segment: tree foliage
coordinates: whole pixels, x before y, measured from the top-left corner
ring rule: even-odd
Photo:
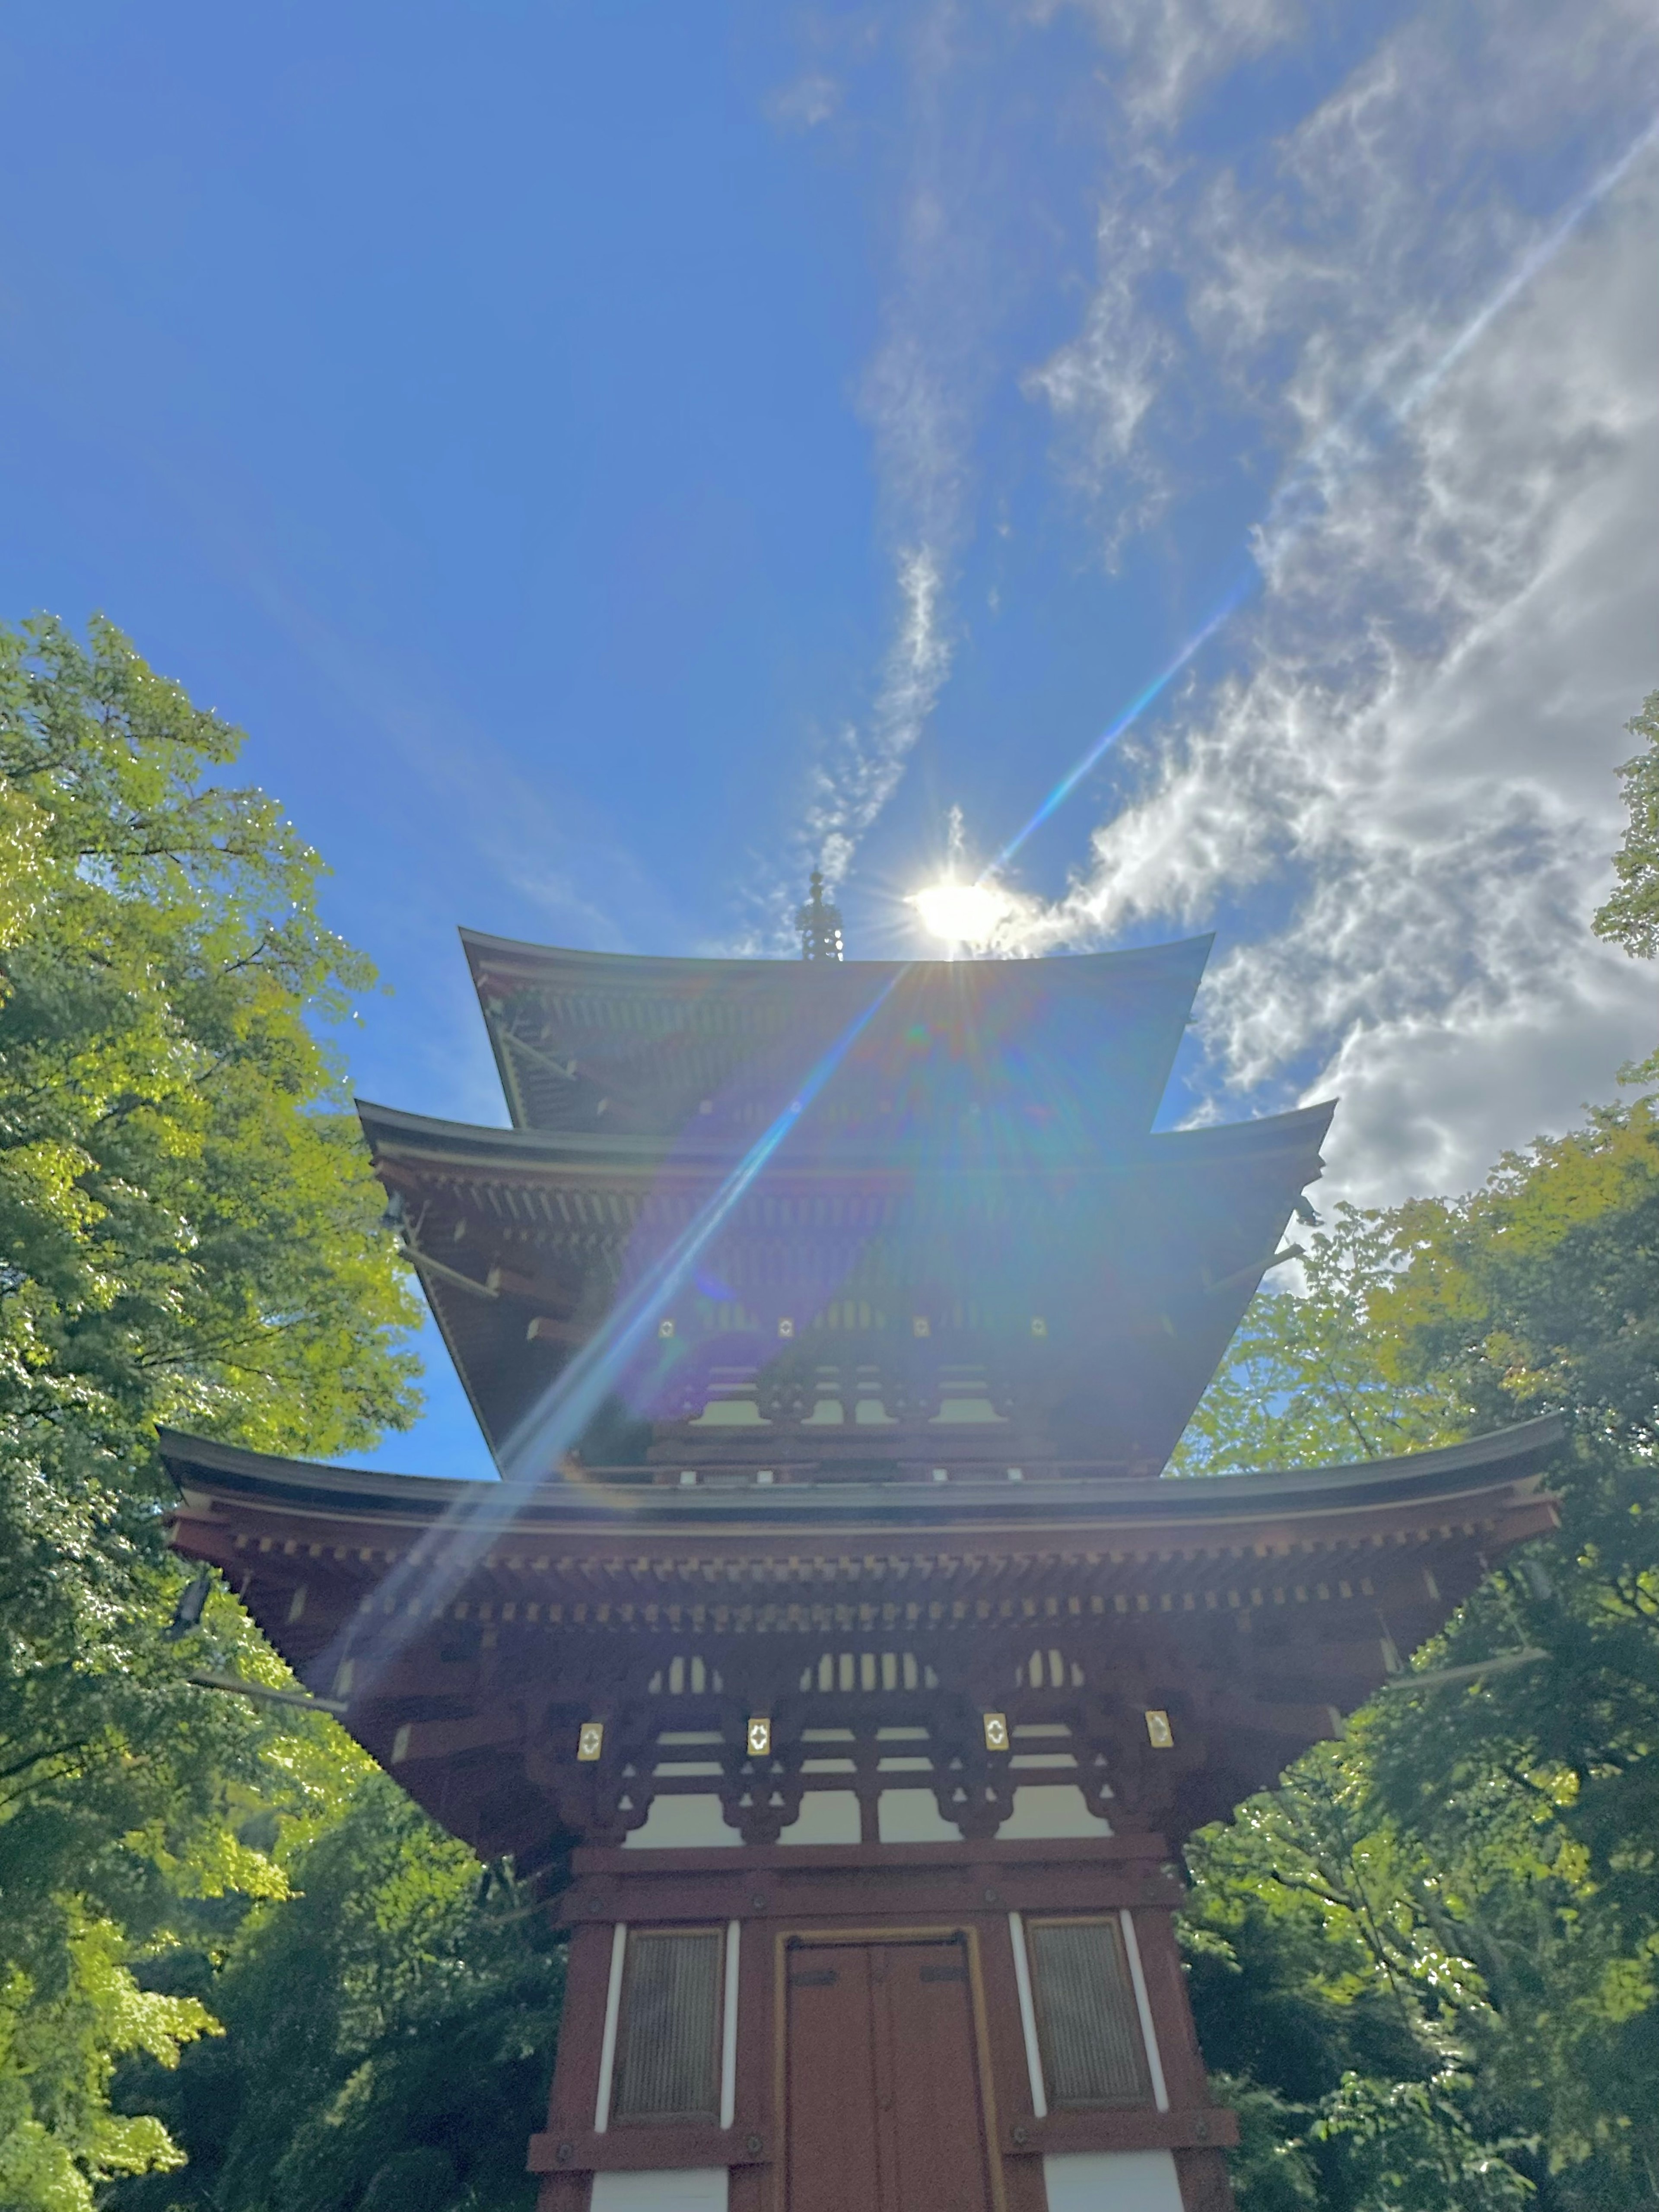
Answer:
[[[1571,2212],[1651,2203],[1659,2183],[1659,1115],[1644,1099],[1504,1160],[1483,1188],[1460,1203],[1417,1200],[1387,1214],[1340,1213],[1308,1250],[1309,1297],[1262,1296],[1200,1417],[1189,1467],[1231,1464],[1270,1433],[1279,1463],[1318,1461],[1343,1431],[1389,1449],[1464,1437],[1549,1408],[1566,1416],[1571,1446],[1554,1475],[1563,1529],[1488,1580],[1419,1663],[1430,1669],[1531,1648],[1545,1659],[1462,1686],[1412,1687],[1409,1674],[1226,1826],[1194,1838],[1187,1935],[1200,2035],[1248,2116],[1237,2180],[1247,2212],[1300,2200],[1370,2212],[1534,2203]],[[1401,1431],[1373,1425],[1382,1406],[1400,1411]]]
[[[147,668],[117,631],[95,623],[87,648],[54,622],[0,637],[0,823],[22,863],[9,893],[0,1034],[0,1235],[9,1269],[1,1346],[10,1414],[38,1425],[65,1416],[134,1436],[161,1419],[270,1449],[326,1452],[358,1446],[410,1417],[412,1361],[392,1342],[414,1315],[383,1242],[372,1234],[380,1198],[330,1057],[310,1024],[343,1012],[372,972],[317,916],[318,861],[265,794],[204,780],[235,754],[240,734]]]
[[[222,2042],[196,2044],[173,2073],[146,2059],[128,2065],[120,2100],[159,2112],[191,2153],[189,2167],[124,2185],[112,2200],[124,2212],[505,2212],[532,2204],[536,2184],[524,2172],[526,2139],[543,2123],[563,1970],[541,1905],[501,1872],[485,1877],[464,1846],[441,1836],[389,1780],[369,1771],[342,1814],[323,1824],[291,1860],[292,1896],[255,1909],[223,1949],[179,1944],[164,1962],[169,1985],[210,2002],[226,2031]]]
[[[369,971],[318,919],[318,862],[264,793],[214,782],[240,736],[147,667],[115,629],[95,623],[84,645],[54,621],[0,635],[0,2199],[9,2208],[84,2208],[109,2176],[173,2165],[181,2154],[157,2118],[112,2110],[108,2086],[125,2053],[165,2065],[216,2025],[198,1998],[147,1987],[143,1964],[185,1916],[282,1893],[283,1869],[248,1828],[263,1810],[301,1821],[344,1796],[337,1753],[300,1754],[293,1727],[188,1681],[204,1660],[280,1674],[234,1602],[222,1595],[188,1646],[162,1636],[184,1576],[167,1551],[154,1425],[170,1419],[253,1445],[319,1452],[362,1443],[412,1413],[411,1302],[376,1224],[377,1197],[331,1057],[309,1024],[343,1011]]]
[[[1171,1469],[1180,1474],[1215,1474],[1296,1465],[1340,1463],[1396,1455],[1441,1440],[1456,1419],[1435,1376],[1409,1381],[1388,1370],[1378,1358],[1370,1310],[1377,1291],[1403,1263],[1391,1222],[1344,1203],[1323,1230],[1300,1247],[1298,1294],[1269,1291],[1253,1299],[1220,1368],[1181,1440]]]
[[[1639,713],[1626,726],[1631,733],[1644,740],[1646,749],[1620,768],[1629,817],[1626,838],[1614,859],[1615,890],[1594,918],[1597,933],[1624,946],[1632,957],[1659,957],[1659,690],[1648,695]]]

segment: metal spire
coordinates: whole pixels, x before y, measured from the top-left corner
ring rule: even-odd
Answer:
[[[803,960],[840,962],[844,958],[842,916],[837,908],[825,898],[822,872],[815,866],[810,878],[810,899],[797,910],[795,920],[801,939]]]

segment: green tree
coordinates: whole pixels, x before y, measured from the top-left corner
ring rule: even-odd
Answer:
[[[325,1823],[289,1863],[292,1896],[255,1909],[224,1948],[178,1947],[165,1965],[169,1987],[210,2004],[228,2031],[222,2041],[196,2045],[171,2073],[149,2057],[129,2064],[117,2099],[161,2113],[191,2155],[188,2168],[123,2185],[112,2201],[120,2212],[529,2212],[537,2186],[523,2168],[526,2137],[544,2124],[563,1962],[540,1905],[503,1873],[484,1877],[465,1848],[438,1832],[392,1783],[367,1768],[343,1814]]]
[[[414,1360],[400,1346],[415,1310],[376,1222],[380,1204],[331,1054],[313,1024],[343,1015],[369,970],[318,918],[319,863],[264,794],[216,782],[240,735],[147,667],[113,628],[94,622],[84,643],[46,619],[0,636],[0,2178],[6,2206],[76,2212],[109,2175],[166,2166],[179,2154],[158,2121],[110,2106],[111,2073],[125,2052],[166,2063],[214,2025],[199,1998],[147,1987],[135,1968],[191,1911],[240,1911],[283,1890],[282,1869],[252,1839],[262,1808],[311,1818],[337,1789],[324,1756],[296,1756],[293,1726],[187,1680],[205,1659],[281,1674],[229,1597],[216,1599],[202,1632],[176,1645],[161,1635],[184,1577],[165,1548],[166,1492],[153,1428],[167,1420],[264,1448],[324,1453],[362,1444],[412,1415]]]
[[[1230,1463],[1229,1407],[1244,1403],[1243,1444],[1299,1403],[1315,1412],[1279,1440],[1311,1462],[1329,1453],[1331,1373],[1341,1376],[1340,1415],[1397,1395],[1421,1443],[1452,1439],[1551,1408],[1566,1416],[1570,1446],[1554,1475],[1563,1530],[1486,1583],[1418,1664],[1427,1670],[1528,1648],[1543,1661],[1443,1687],[1402,1678],[1266,1797],[1194,1842],[1188,1931],[1194,2000],[1206,2046],[1240,2081],[1256,2148],[1239,2170],[1247,2207],[1279,2203],[1287,2157],[1318,2174],[1322,2202],[1349,2208],[1502,2204],[1523,2187],[1560,2212],[1652,2203],[1659,2195],[1659,2130],[1650,2087],[1659,2068],[1659,1116],[1640,1100],[1504,1160],[1483,1188],[1462,1202],[1415,1201],[1388,1215],[1338,1219],[1310,1248],[1310,1279],[1340,1281],[1344,1295],[1247,1323],[1237,1352],[1274,1390],[1266,1415],[1248,1413],[1249,1376],[1224,1370],[1212,1395],[1202,1464]]]
[[[1644,739],[1646,749],[1620,767],[1629,818],[1626,838],[1613,861],[1616,882],[1614,891],[1595,915],[1594,923],[1597,933],[1624,946],[1632,957],[1659,957],[1659,690],[1648,695],[1639,713],[1626,726],[1630,733]]]
[[[1445,1438],[1456,1418],[1433,1376],[1408,1383],[1378,1360],[1370,1310],[1376,1291],[1403,1262],[1390,1220],[1343,1203],[1325,1226],[1300,1247],[1300,1288],[1279,1285],[1257,1294],[1177,1449],[1171,1471],[1183,1474],[1219,1474],[1243,1470],[1358,1461],[1401,1453]]]
[[[1659,955],[1659,690],[1648,695],[1640,711],[1626,726],[1631,733],[1644,740],[1646,750],[1623,764],[1619,772],[1624,784],[1628,817],[1626,836],[1614,859],[1615,890],[1593,918],[1596,933],[1621,945],[1631,957],[1652,959]],[[1621,1070],[1621,1079],[1630,1082],[1659,1081],[1659,1049],[1643,1060]]]

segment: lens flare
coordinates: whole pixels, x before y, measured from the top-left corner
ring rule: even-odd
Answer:
[[[1057,811],[1093,768],[1187,666],[1255,587],[1260,580],[1254,568],[1238,580],[1166,666],[1140,692],[1057,784],[1015,835],[1005,843],[990,866],[992,871],[1001,867],[1012,859],[1032,835]]]
[[[992,885],[982,881],[963,882],[947,879],[912,895],[908,901],[931,934],[954,945],[981,945],[989,943],[1008,910],[1008,901]]]
[[[498,1455],[503,1481],[469,1485],[391,1571],[381,1586],[384,1608],[392,1618],[383,1625],[377,1663],[384,1669],[425,1620],[443,1605],[562,1460],[652,1334],[663,1310],[696,1273],[714,1237],[908,972],[902,968],[886,981],[802,1080],[793,1097],[709,1196],[685,1229],[521,1420]],[[327,1681],[350,1647],[350,1622],[307,1672],[319,1681]],[[362,1695],[371,1674],[360,1664],[356,1693]]]

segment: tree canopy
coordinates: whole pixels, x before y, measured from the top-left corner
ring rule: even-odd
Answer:
[[[1614,857],[1615,890],[1595,915],[1594,925],[1598,933],[1623,945],[1633,957],[1659,957],[1659,690],[1648,695],[1639,713],[1626,726],[1631,733],[1644,739],[1646,749],[1620,768],[1628,814],[1627,834]]]
[[[217,2025],[199,1996],[155,1986],[143,1964],[191,1914],[234,1914],[287,1889],[271,1823],[309,1820],[347,1799],[362,1766],[252,1704],[202,1691],[187,1679],[209,1662],[277,1680],[282,1671],[227,1595],[215,1599],[201,1632],[171,1644],[163,1633],[185,1576],[167,1550],[155,1424],[170,1420],[252,1445],[320,1453],[362,1444],[414,1413],[411,1297],[377,1224],[379,1198],[319,1020],[340,1016],[370,971],[318,918],[319,863],[266,795],[212,780],[235,756],[240,734],[146,666],[116,629],[94,622],[84,643],[49,619],[0,635],[0,2203],[76,2212],[110,2176],[176,2166],[184,2154],[153,2112],[116,2111],[108,2089],[124,2053],[167,2065]]]
[[[1279,1464],[1372,1455],[1458,1438],[1552,1407],[1567,1417],[1571,1449],[1554,1474],[1563,1528],[1490,1578],[1419,1662],[1431,1676],[1419,1690],[1408,1670],[1281,1784],[1188,1847],[1195,1886],[1186,1928],[1200,2037],[1245,2114],[1239,2191],[1245,2212],[1302,2203],[1372,2212],[1536,2203],[1569,2212],[1652,2202],[1659,2179],[1659,1116],[1645,1097],[1504,1160],[1464,1201],[1416,1200],[1386,1214],[1342,1210],[1308,1242],[1309,1295],[1261,1295],[1184,1447],[1188,1471],[1205,1474],[1267,1448]],[[1438,1687],[1434,1669],[1531,1651],[1541,1659]]]
[[[1184,1928],[1200,2039],[1242,2113],[1236,2179],[1244,2212],[1309,2205],[1370,2212],[1534,2204],[1554,2212],[1607,2212],[1659,2199],[1659,1115],[1644,1095],[1501,1160],[1482,1188],[1460,1201],[1420,1199],[1384,1213],[1343,1206],[1304,1243],[1301,1287],[1260,1293],[1182,1444],[1176,1468],[1188,1476],[1387,1454],[1462,1438],[1547,1409],[1566,1417],[1570,1449],[1553,1474],[1562,1530],[1490,1577],[1435,1644],[1282,1784],[1188,1845],[1194,1890]],[[1622,770],[1631,819],[1598,930],[1642,958],[1659,954],[1659,692],[1629,726],[1649,746]],[[1541,1653],[1470,1680],[1435,1684],[1443,1667]]]

